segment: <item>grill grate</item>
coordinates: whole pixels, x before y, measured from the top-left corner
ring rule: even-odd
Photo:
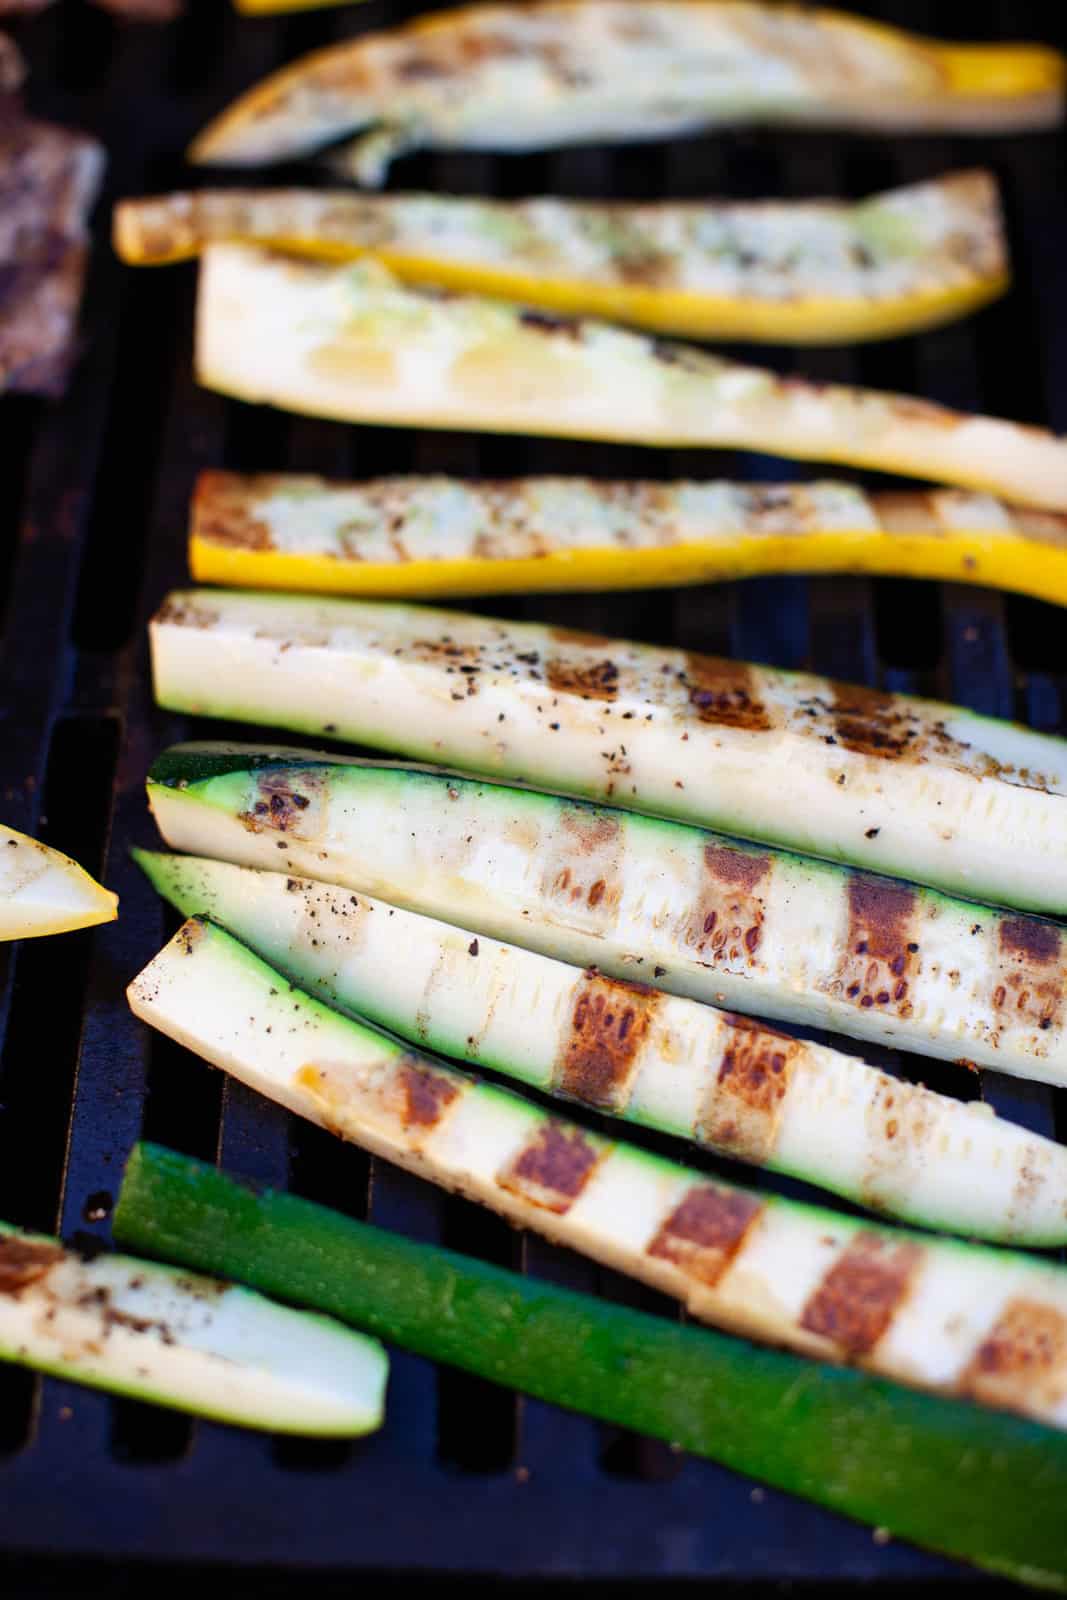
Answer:
[[[355,475],[401,469],[503,475],[537,471],[776,478],[805,470],[761,458],[343,427],[232,404],[196,388],[190,372],[192,273],[125,273],[109,255],[105,226],[111,198],[181,184],[180,148],[207,115],[253,79],[299,51],[422,9],[413,3],[242,22],[219,0],[195,0],[173,28],[121,27],[96,9],[65,2],[22,27],[34,111],[89,128],[107,140],[112,159],[85,314],[86,355],[62,404],[3,398],[0,611],[4,731],[0,760],[3,817],[74,854],[122,894],[122,920],[100,932],[0,950],[0,1214],[24,1225],[107,1239],[109,1206],[126,1150],[139,1132],[398,1230],[674,1316],[675,1306],[290,1119],[132,1022],[122,988],[169,932],[165,913],[126,855],[130,842],[152,842],[141,786],[150,755],[188,729],[150,706],[143,626],[168,585],[184,580],[184,518],[194,473],[207,466]],[[385,1431],[360,1445],[283,1442],[229,1431],[0,1368],[0,1548],[26,1556],[48,1552],[327,1569],[598,1577],[726,1577],[744,1581],[938,1578],[953,1569],[903,1546],[880,1547],[866,1530],[668,1450],[398,1353]],[[746,132],[666,146],[579,150],[499,160],[467,153],[416,158],[397,166],[394,185],[470,192],[656,195],[857,193],[988,159],[1005,183],[1018,273],[1015,293],[975,322],[861,351],[767,352],[769,362],[822,379],[869,382],[1067,430],[1067,321],[1056,299],[1067,221],[1056,183],[1063,139],[880,141]],[[489,608],[929,693],[1056,730],[1067,672],[1062,614],[1036,603],[948,585],[787,578],[653,594],[494,601]],[[980,1089],[1001,1112],[1039,1131],[1067,1137],[1067,1095],[987,1075]],[[1046,6],[975,0],[963,21],[975,37],[1067,36]],[[947,35],[961,28],[958,6],[886,0],[856,10]],[[957,1070],[922,1063],[923,1079],[950,1093],[979,1093]],[[876,1048],[866,1053],[899,1071],[917,1070]]]

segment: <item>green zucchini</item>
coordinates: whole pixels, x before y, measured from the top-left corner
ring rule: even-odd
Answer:
[[[736,1188],[632,1146],[612,1142],[432,1058],[288,985],[279,973],[216,924],[192,918],[129,987],[135,1015],[270,1099],[377,1154],[675,1297],[698,1319],[832,1361],[854,1363],[914,1386],[961,1395],[1067,1429],[1067,1270],[1033,1258],[921,1235],[886,1230],[852,1217]]]
[[[153,622],[151,632],[157,698],[168,708],[335,736],[426,761],[512,778],[648,813],[673,816],[995,903],[1055,913],[1067,912],[1067,742],[948,705],[843,685],[816,677],[513,622],[413,606],[275,594],[195,590],[173,593]]]
[[[1049,922],[999,912],[826,863],[741,844],[695,827],[446,774],[274,749],[196,745],[175,748],[154,763],[147,791],[166,842],[177,849],[331,882],[545,954],[740,1011],[809,1025],[1060,1085],[1067,1083],[1067,961],[1062,930]]]
[[[206,1270],[236,1274],[268,1292],[320,1308],[410,1349],[552,1402],[657,1437],[894,1534],[1030,1585],[1067,1592],[1067,1437],[1035,1423],[901,1388],[857,1372],[829,1367],[576,1293],[396,1235],[282,1193],[255,1194],[214,1169],[150,1144],[140,1144],[129,1159],[114,1218],[115,1234],[128,1245]]]
[[[55,1240],[0,1225],[0,1359],[84,1384],[245,1427],[318,1436],[358,1436],[381,1424],[388,1359],[378,1342],[321,1317],[276,1305],[248,1289],[110,1253],[88,1260]]]
[[[186,916],[207,915],[283,973],[332,1005],[360,1014],[417,1045],[497,1070],[541,1089],[696,1142],[721,1153],[808,1180],[877,1211],[999,1242],[1041,1245],[1067,1244],[1067,1149],[1000,1120],[981,1102],[967,1104],[890,1077],[857,1059],[657,990],[565,964],[332,885],[202,858],[133,851],[153,885]]]

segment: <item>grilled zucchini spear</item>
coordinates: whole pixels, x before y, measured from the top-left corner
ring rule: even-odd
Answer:
[[[613,482],[576,478],[532,478],[490,483],[430,476],[373,479],[360,483],[334,483],[312,476],[266,474],[250,476],[211,471],[200,474],[191,510],[188,556],[193,577],[201,582],[274,589],[400,598],[650,587],[787,572],[864,572],[981,583],[1067,605],[1067,515],[1010,507],[989,497],[954,491],[868,493],[846,483],[784,484]]]
[[[197,321],[197,371],[203,383],[226,394],[340,420],[607,439],[651,445],[729,447],[869,467],[942,481],[1048,509],[1067,509],[1067,442],[1042,429],[955,411],[909,397],[839,385],[816,385],[606,324],[570,319],[505,302],[402,284],[378,261],[333,265],[271,253],[256,246],[226,243],[209,245],[202,260]]]
[[[0,940],[49,935],[84,928],[117,918],[118,897],[91,878],[76,862],[51,847],[10,828],[0,825]]]
[[[224,930],[193,918],[132,983],[128,997],[136,1015],[241,1081],[298,1114],[396,1163],[679,1299],[699,1319],[829,1360],[851,1362],[914,1386],[959,1395],[1067,1428],[1067,1270],[1033,1258],[877,1228],[856,1219],[710,1181],[698,1172],[599,1136],[412,1050],[356,1019],[340,1014],[295,987]]]
[[[270,1292],[324,1309],[405,1347],[563,1406],[660,1438],[893,1533],[1031,1585],[1067,1590],[1067,1539],[1062,1512],[1067,1492],[1067,1437],[1035,1424],[962,1403],[900,1389],[868,1376],[757,1347],[528,1278],[361,1223],[288,1194],[255,1194],[209,1166],[144,1143],[130,1157],[115,1215],[115,1233],[137,1247],[208,1270],[232,1272]]]
[[[377,1342],[320,1317],[278,1306],[243,1288],[122,1256],[102,1255],[88,1261],[51,1238],[23,1233],[0,1224],[0,1361],[10,1361],[80,1383],[243,1426],[308,1435],[355,1436],[380,1426],[387,1367],[386,1355]]]
[[[822,678],[482,616],[398,605],[196,589],[174,592],[150,626],[156,695],[167,708],[334,736],[425,760],[515,778],[651,813],[668,814],[998,903],[1057,913],[1067,911],[1067,742],[948,705],[838,684]]]
[[[250,748],[186,746],[163,755],[149,774],[149,801],[165,840],[176,849],[340,885],[551,956],[716,1004],[1054,1083],[1067,1085],[1067,936],[1051,922],[993,911],[898,882],[735,842],[701,829],[439,773]]]
[[[1067,1244],[1067,1149],[998,1120],[987,1106],[967,1105],[889,1077],[853,1057],[787,1036],[724,1012],[566,964],[331,885],[201,858],[136,851],[149,880],[185,915],[207,915],[279,970],[327,1002],[357,1013],[419,1045],[490,1068],[587,1106],[690,1139],[707,1148],[813,1182],[877,1211],[1000,1242],[1040,1245]]]
[[[350,154],[349,169],[362,183],[381,183],[391,159],[403,151],[434,146],[527,151],[586,141],[643,140],[739,123],[820,125],[864,130],[992,132],[1051,126],[1063,115],[1064,60],[1056,51],[1039,46],[940,43],[828,9],[701,0],[533,0],[525,4],[487,4],[440,12],[393,29],[368,33],[302,58],[247,92],[200,135],[189,152],[194,161],[252,165],[307,154],[349,133],[367,129]]]
[[[550,198],[511,202],[422,194],[362,196],[307,190],[209,190],[120,203],[114,214],[115,246],[124,261],[154,265],[194,256],[208,243],[235,239],[331,261],[373,254],[404,279],[505,296],[553,310],[607,317],[664,332],[776,342],[846,342],[912,331],[964,315],[1002,292],[1008,285],[1008,261],[996,181],[989,172],[963,172],[855,202],[597,204]]]

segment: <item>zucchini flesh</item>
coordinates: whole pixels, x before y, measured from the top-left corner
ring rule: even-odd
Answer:
[[[480,1065],[600,1111],[681,1136],[730,1156],[807,1180],[869,1207],[922,1224],[1012,1244],[1067,1244],[1067,1149],[998,1120],[987,1105],[967,1105],[877,1072],[862,1061],[633,982],[615,981],[331,885],[201,858],[135,851],[134,855],[157,890],[186,916],[209,916],[289,978],[333,1006],[360,1014],[415,1044]]]
[[[200,474],[192,503],[188,559],[194,580],[230,586],[396,598],[639,588],[784,573],[871,573],[983,584],[1067,605],[1067,516],[1015,507],[986,496],[951,490],[871,494],[846,483],[781,484],[609,482],[576,478],[531,478],[491,484],[433,476],[372,479],[362,483],[334,483],[309,475],[209,473]]]
[[[197,315],[196,366],[200,382],[225,394],[337,420],[615,440],[647,445],[724,447],[867,467],[950,483],[1052,510],[1067,510],[1067,443],[1047,430],[955,411],[907,396],[840,385],[813,384],[601,322],[570,319],[503,301],[402,283],[379,261],[333,264],[273,253],[250,244],[209,244],[202,257]]]
[[[698,1319],[829,1360],[852,1363],[915,1386],[958,1395],[1067,1428],[1067,1270],[1029,1257],[876,1227],[849,1217],[712,1181],[700,1172],[597,1135],[427,1056],[298,990],[224,929],[193,918],[129,986],[128,999],[137,1017],[287,1109],[376,1154],[675,1297]]]
[[[262,1288],[354,1322],[397,1344],[557,1404],[654,1436],[910,1540],[1020,1581],[1054,1590],[1067,1591],[1067,1543],[1063,1515],[1067,1486],[1067,1438],[1034,1423],[899,1388],[854,1371],[837,1369],[611,1304],[398,1236],[282,1193],[255,1195],[210,1167],[144,1143],[130,1155],[114,1221],[116,1234],[133,1246],[208,1270],[234,1273]]]
[[[0,940],[48,935],[85,928],[117,918],[118,897],[91,878],[78,864],[55,849],[13,829],[0,824]]]
[[[332,736],[424,760],[525,781],[648,813],[686,818],[745,836],[1015,907],[1067,913],[1067,742],[956,707],[727,660],[462,613],[330,598],[194,590],[173,592],[150,626],[156,699],[167,708]]]
[[[54,1239],[23,1233],[0,1223],[0,1358],[66,1379],[245,1427],[318,1436],[355,1437],[380,1426],[388,1361],[378,1342],[323,1318],[277,1305],[244,1288],[110,1253],[87,1261]]]
[[[1008,285],[1008,259],[996,181],[988,171],[961,172],[856,202],[589,203],[552,198],[506,201],[418,193],[363,196],[311,190],[205,190],[120,202],[114,213],[114,246],[125,261],[153,265],[198,255],[207,242],[237,240],[327,260],[350,260],[371,253],[403,278],[506,297],[558,311],[599,316],[677,334],[762,341],[841,342],[883,337],[952,320],[997,296]]]
[[[249,165],[303,155],[362,127],[371,129],[352,152],[348,168],[361,183],[378,184],[398,151],[432,146],[526,150],[590,141],[652,139],[737,123],[814,125],[858,129],[993,131],[1049,126],[1062,116],[1064,61],[1056,51],[1038,46],[944,44],[831,10],[700,0],[598,0],[543,0],[539,3],[466,6],[351,39],[291,63],[239,98],[198,137],[189,154],[193,161]]]
[[[189,746],[164,754],[149,773],[149,801],[163,837],[175,849],[333,883],[564,960],[748,1013],[799,1023],[1060,1085],[1067,1083],[1067,1037],[1062,1011],[1065,935],[1051,923],[1002,913],[840,867],[743,845],[699,829],[444,774],[268,750]],[[1019,950],[1044,951],[1044,966],[1023,964]]]

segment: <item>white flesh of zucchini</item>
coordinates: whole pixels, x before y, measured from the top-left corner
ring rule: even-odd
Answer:
[[[948,705],[833,683],[827,679],[526,624],[422,607],[276,594],[196,590],[173,593],[153,622],[151,636],[156,697],[167,708],[347,739],[415,758],[524,781],[646,812],[687,818],[737,834],[933,885],[981,900],[1055,913],[1067,912],[1067,742]]]
[[[188,746],[168,753],[150,774],[149,799],[163,837],[175,849],[334,883],[548,955],[744,1012],[812,1026],[1062,1085],[1067,1083],[1067,956],[1064,932],[1049,922],[1001,913],[887,879],[743,844],[691,827],[444,774],[248,747],[217,757],[210,747]],[[220,775],[205,775],[205,763],[222,760]]]
[[[801,1177],[880,1212],[1004,1243],[1067,1243],[1067,1149],[998,1120],[987,1105],[967,1105],[890,1077],[853,1057],[754,1025],[728,1013],[563,963],[334,886],[202,858],[135,852],[152,882],[184,915],[203,915],[227,928],[279,971],[329,1003],[362,1015],[422,1047],[493,1069],[586,1106],[685,1137],[727,1155]]]
[[[96,882],[77,863],[51,847],[0,824],[0,940],[49,935],[83,928],[116,919],[118,902],[116,895]]]
[[[287,986],[280,975],[217,926],[192,920],[130,986],[129,998],[136,1015],[242,1081],[299,1114],[435,1182],[488,1204],[503,1215],[676,1296],[700,1319],[831,1360],[853,1361],[901,1381],[1014,1409],[1061,1428],[1067,1424],[1067,1272],[1027,1257],[869,1226],[855,1219],[711,1182],[699,1172],[597,1136],[437,1062]]]
[[[87,1261],[54,1240],[0,1226],[0,1358],[89,1385],[242,1426],[308,1435],[353,1437],[380,1426],[388,1361],[379,1342],[317,1315],[288,1309],[243,1288],[114,1254]]]
[[[566,319],[499,300],[403,285],[378,261],[333,265],[273,253],[253,245],[220,243],[207,246],[201,261],[195,362],[200,382],[225,394],[336,420],[606,439],[647,445],[724,447],[876,468],[974,489],[1050,510],[1067,510],[1067,442],[1044,429],[958,412],[908,396],[791,378],[602,322]]]

